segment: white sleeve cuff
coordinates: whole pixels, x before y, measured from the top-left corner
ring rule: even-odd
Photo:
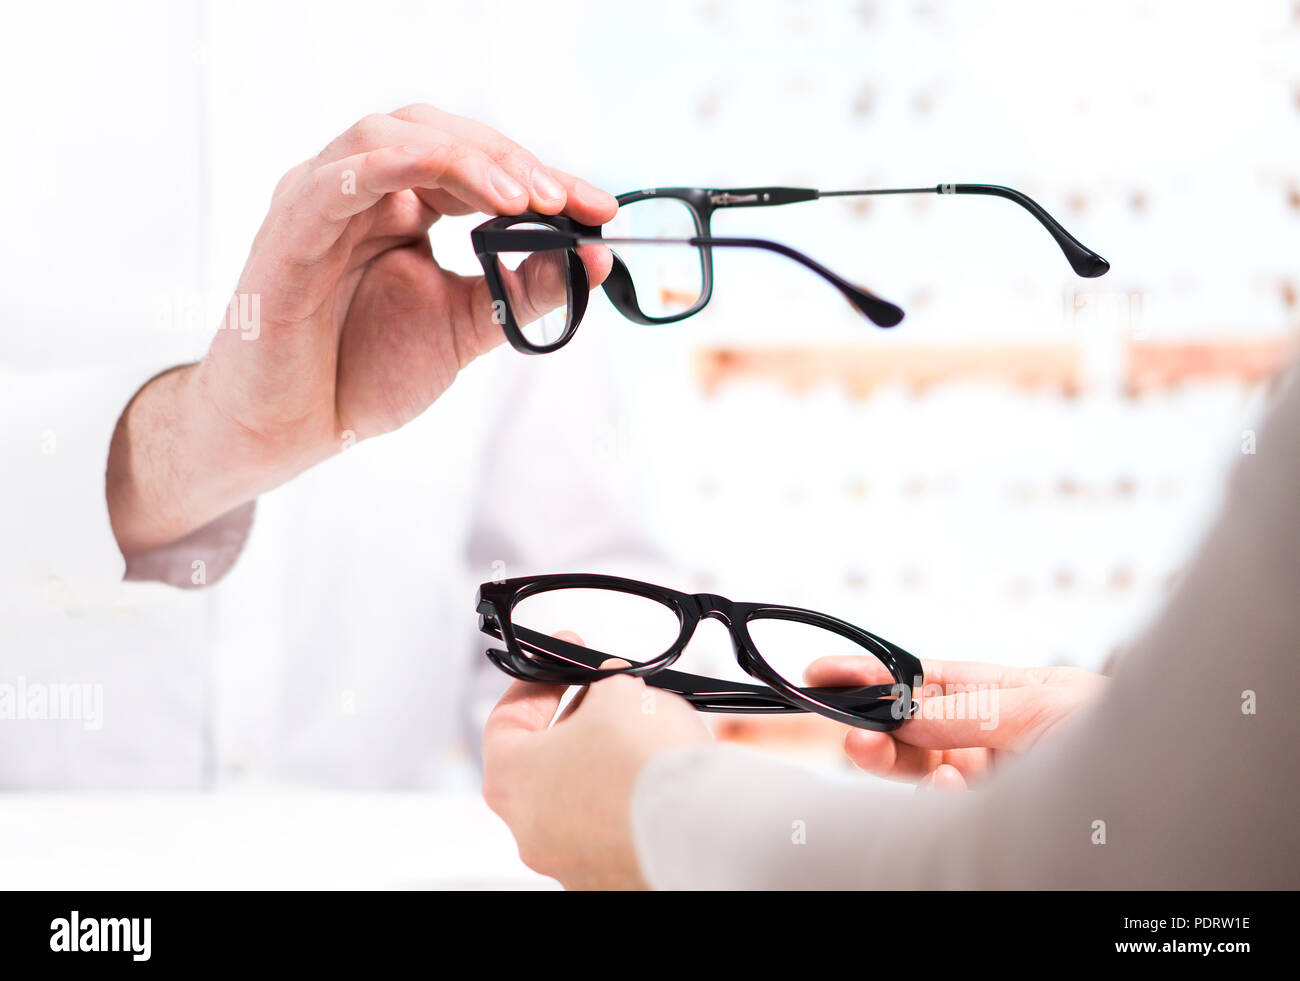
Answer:
[[[215,583],[227,573],[241,553],[251,527],[256,501],[250,501],[173,543],[158,548],[129,560],[125,576],[126,581],[157,582],[188,589],[198,588]]]

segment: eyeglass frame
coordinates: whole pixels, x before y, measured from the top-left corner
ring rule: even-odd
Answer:
[[[805,254],[780,243],[758,238],[715,237],[711,235],[712,213],[723,208],[776,206],[834,197],[920,194],[997,196],[1012,201],[1030,213],[1051,235],[1077,276],[1097,279],[1110,269],[1108,261],[1081,243],[1030,196],[1009,187],[988,184],[942,183],[934,186],[826,191],[812,188],[758,187],[731,189],[668,187],[625,192],[615,198],[620,206],[654,198],[683,201],[692,217],[697,234],[687,238],[608,238],[600,226],[587,225],[566,216],[530,213],[492,218],[471,231],[471,243],[482,267],[491,297],[503,314],[500,321],[510,345],[524,354],[545,354],[560,349],[572,339],[585,313],[590,289],[585,267],[575,250],[582,245],[687,245],[699,251],[702,278],[700,297],[688,310],[662,317],[651,317],[641,310],[630,271],[611,247],[612,267],[603,285],[607,297],[624,318],[644,326],[674,323],[696,315],[711,299],[713,284],[713,247],[755,248],[781,254],[809,268],[839,290],[856,310],[881,327],[893,327],[905,317],[902,308],[851,282]],[[560,338],[545,345],[528,341],[516,319],[495,257],[504,252],[541,252],[566,250],[567,325]],[[541,224],[544,229],[517,229],[519,224]]]
[[[520,681],[581,686],[620,674],[642,677],[648,685],[682,696],[699,711],[750,714],[814,713],[851,726],[878,731],[894,731],[918,710],[913,695],[923,684],[922,662],[906,650],[868,631],[827,614],[788,605],[736,602],[712,593],[691,594],[623,577],[582,573],[520,577],[480,585],[475,599],[480,631],[505,643],[505,650],[490,648],[484,654],[499,670]],[[564,589],[604,589],[641,596],[659,603],[676,614],[680,627],[676,641],[659,656],[621,668],[601,668],[602,662],[622,655],[606,653],[514,624],[511,614],[518,603],[532,595]],[[749,633],[747,623],[762,619],[801,623],[834,633],[862,647],[889,671],[893,684],[802,688],[785,679],[766,662]],[[678,660],[702,619],[717,619],[727,628],[739,667],[766,686],[714,679],[667,669]]]

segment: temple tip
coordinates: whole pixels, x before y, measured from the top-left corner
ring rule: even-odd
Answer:
[[[885,328],[890,328],[896,326],[904,319],[905,313],[901,308],[891,303],[886,302],[882,302],[880,316],[873,320],[879,326]]]
[[[905,313],[900,307],[861,288],[855,288],[851,291],[846,290],[845,295],[853,307],[878,326],[886,328],[895,326],[904,319]]]
[[[1072,266],[1077,274],[1083,278],[1097,278],[1106,274],[1110,268],[1109,262],[1093,252],[1085,256],[1081,256],[1076,262],[1072,262]]]

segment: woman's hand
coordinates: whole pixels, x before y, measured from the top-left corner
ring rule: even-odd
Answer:
[[[648,686],[638,678],[620,675],[595,683],[579,694],[560,720],[551,724],[566,688],[515,681],[492,712],[484,733],[484,797],[491,809],[505,820],[517,840],[520,857],[530,868],[559,880],[566,888],[645,888],[630,832],[630,802],[637,775],[648,759],[672,747],[711,741],[708,728],[684,699]],[[563,632],[555,636],[580,644],[576,635]],[[607,661],[604,666],[623,665],[620,661]]]
[[[171,372],[147,384],[124,413],[109,458],[108,500],[114,529],[127,558],[178,538],[355,442],[397,428],[421,413],[450,385],[460,368],[504,339],[483,276],[460,276],[442,268],[431,251],[427,230],[441,215],[561,213],[590,224],[607,223],[618,210],[613,196],[552,167],[489,127],[424,104],[365,118],[280,179],[239,281],[229,314],[201,363]],[[532,258],[505,276],[523,298],[519,306],[544,314],[565,301],[565,287]],[[593,288],[604,280],[612,261],[603,246],[579,249]]]
[[[1021,753],[1054,731],[1101,694],[1108,680],[1103,676],[1075,668],[1019,668],[971,662],[924,661],[925,686],[914,694],[920,709],[915,717],[890,733],[851,728],[845,736],[845,753],[863,770],[892,779],[915,781],[941,789],[965,789],[969,782],[984,777],[1002,753]],[[811,686],[852,686],[889,683],[889,675],[875,658],[831,657],[816,661],[808,667],[804,680]]]

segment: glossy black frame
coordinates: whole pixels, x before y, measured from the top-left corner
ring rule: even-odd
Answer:
[[[710,301],[713,287],[712,247],[764,249],[797,261],[836,287],[854,308],[880,327],[893,327],[905,316],[900,307],[849,281],[797,250],[766,239],[712,237],[711,216],[720,208],[777,206],[826,198],[931,193],[942,195],[986,195],[1008,199],[1028,211],[1050,234],[1077,275],[1094,279],[1109,271],[1109,262],[1080,242],[1033,199],[1019,191],[999,185],[947,183],[924,187],[824,191],[810,188],[762,187],[727,189],[668,187],[627,192],[616,197],[620,206],[652,198],[668,198],[682,201],[692,214],[698,234],[687,239],[607,238],[599,226],[585,225],[567,217],[528,213],[491,219],[471,231],[472,244],[482,266],[493,300],[501,304],[504,331],[513,348],[527,354],[544,354],[560,349],[572,338],[585,312],[589,285],[584,266],[574,250],[581,245],[655,244],[696,246],[701,257],[702,285],[700,299],[689,309],[666,317],[652,317],[641,311],[630,272],[617,254],[603,287],[612,304],[627,320],[646,325],[673,323],[697,314]],[[567,250],[569,321],[562,336],[550,344],[534,345],[525,338],[517,322],[499,274],[496,257],[499,253],[552,251]],[[546,225],[549,230],[513,228],[524,223]]]
[[[916,711],[912,694],[924,683],[920,660],[889,641],[837,618],[803,608],[761,603],[738,603],[710,593],[690,594],[634,580],[595,574],[563,574],[525,577],[481,584],[476,597],[480,631],[505,643],[505,650],[490,648],[484,654],[506,675],[525,681],[579,686],[621,673],[644,678],[648,684],[681,695],[699,711],[772,714],[812,711],[847,725],[879,731],[895,730]],[[677,615],[680,626],[678,637],[664,653],[649,661],[632,663],[626,668],[600,669],[602,662],[617,655],[582,646],[513,624],[513,607],[530,595],[562,588],[608,589],[643,596],[661,603]],[[785,680],[767,664],[751,638],[746,624],[752,619],[777,619],[804,623],[833,632],[861,646],[888,669],[894,684],[853,687],[800,688]],[[713,618],[727,626],[739,666],[763,685],[724,681],[667,669],[684,651],[701,619]],[[898,700],[908,699],[908,711],[899,712]]]

